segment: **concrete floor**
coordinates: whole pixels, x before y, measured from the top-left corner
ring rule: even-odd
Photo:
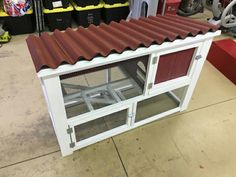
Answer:
[[[14,36],[12,41],[0,48],[0,121],[0,177],[63,177],[67,176],[74,177],[78,176],[85,177],[162,177],[197,177],[201,176],[208,177],[232,177],[236,176],[236,128],[236,86],[226,78],[210,64],[206,62],[190,104],[188,110],[182,113],[163,119],[84,148],[65,158],[61,157],[59,149],[48,114],[38,79],[25,42],[26,35]]]

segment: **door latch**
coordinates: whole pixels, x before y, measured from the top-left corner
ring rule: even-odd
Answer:
[[[203,57],[200,55],[198,55],[194,58],[197,60],[201,59]]]

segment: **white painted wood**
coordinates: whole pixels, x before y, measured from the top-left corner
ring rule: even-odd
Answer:
[[[205,41],[204,42],[201,49],[200,53],[202,57],[201,59],[197,60],[197,62],[195,70],[192,76],[190,84],[185,91],[184,96],[183,102],[182,100],[180,107],[181,105],[181,111],[186,110],[189,103],[195,87],[198,79],[200,75],[202,68],[207,56],[209,50],[212,42],[212,39],[209,39]]]
[[[107,57],[97,57],[90,61],[80,61],[73,65],[62,65],[55,69],[43,69],[38,74],[39,79],[40,77],[42,87],[47,104],[49,112],[53,125],[61,150],[63,156],[69,155],[75,150],[79,149],[118,134],[132,129],[159,119],[166,116],[186,109],[191,97],[205,60],[213,37],[219,35],[220,31],[212,33],[208,33],[204,35],[198,35],[195,37],[188,37],[183,40],[176,40],[173,42],[166,42],[160,45],[153,45],[148,48],[141,47],[134,51],[127,50],[120,54],[112,54]],[[109,64],[126,60],[142,56],[149,55],[149,58],[147,70],[144,87],[142,94],[133,98],[126,100],[119,98],[119,95],[110,90],[117,101],[118,102],[96,110],[93,110],[91,106],[89,112],[67,119],[60,80],[58,76],[65,74],[71,73]],[[159,58],[162,55],[188,49],[194,47],[198,48],[196,49],[193,58],[198,55],[202,55],[202,59],[198,60],[192,60],[187,76],[185,76],[178,78],[154,85],[150,89],[148,84],[153,83],[156,75]],[[104,116],[118,112],[127,109],[127,119],[126,124],[108,131],[78,142],[76,142],[76,139],[74,127],[81,124],[100,118]],[[180,102],[180,106],[138,122],[135,122],[137,107],[138,102],[158,95],[166,92],[170,93],[176,100]],[[185,86],[186,88],[183,95],[180,100],[171,92],[174,90]],[[111,72],[107,70],[106,82],[111,82]],[[65,98],[66,101],[70,101],[70,97],[81,95],[81,93],[77,93],[74,95],[70,95]],[[73,131],[71,135],[67,134],[67,130],[68,126],[72,128]],[[75,142],[75,147],[70,148],[70,141]],[[87,105],[90,106],[90,100],[84,96],[85,100],[87,100]],[[86,93],[97,89],[99,88],[91,88]],[[157,63],[153,63],[154,57],[157,57]],[[102,87],[107,88],[108,85],[104,84]]]
[[[180,111],[180,107],[179,107],[172,109],[156,115],[151,117],[138,122],[135,122],[135,123],[133,127],[134,128],[138,127],[151,122],[155,121],[164,117],[175,113]]]
[[[189,49],[199,47],[197,46],[201,46],[202,42],[203,41],[199,42],[194,41],[190,44],[186,45],[175,46],[174,48],[170,48],[165,50],[159,51],[158,54],[159,56],[164,55],[171,53],[177,52],[180,51]]]
[[[126,122],[128,126],[131,126],[134,115],[133,112],[133,105],[131,104],[128,110],[127,121],[128,122]]]
[[[108,138],[119,134],[129,130],[130,129],[128,125],[124,125],[119,127],[118,127],[111,130],[97,135],[81,141],[76,143],[76,147],[75,145],[74,150],[77,150],[87,146],[98,142]]]
[[[70,137],[67,133],[68,124],[67,123],[67,118],[65,110],[62,92],[59,78],[58,76],[56,77],[43,79],[42,82],[43,82],[44,94],[46,98],[47,102],[48,108],[51,114],[50,114],[53,124],[56,136],[57,136],[58,141],[61,151],[62,155],[65,156],[70,154],[74,151],[69,146],[71,142]]]
[[[76,137],[75,131],[75,127],[71,127],[72,129],[72,135],[71,133],[72,142],[75,142],[76,143],[77,142]],[[73,150],[74,152],[74,148],[75,148],[74,146]],[[76,145],[77,144],[75,144],[75,145]]]
[[[199,44],[198,48],[197,46],[196,48],[193,55],[190,65],[188,71],[187,76],[192,77],[193,73],[195,70],[196,64],[197,62],[196,57],[200,54],[201,48],[203,44],[203,41],[200,46]]]
[[[105,116],[117,112],[127,109],[129,109],[131,106],[131,104],[118,104],[120,105],[114,104],[114,105],[112,108],[111,106],[107,106],[103,108],[101,108],[95,111],[89,112],[90,113],[86,114],[87,113],[73,117],[67,120],[67,124],[71,126],[74,126],[82,124]]]
[[[147,95],[149,91],[148,84],[152,82],[153,74],[155,71],[153,71],[154,67],[153,68],[154,63],[153,65],[154,60],[157,60],[158,63],[159,57],[157,54],[158,53],[154,53],[150,55],[149,58],[148,64],[147,68],[146,79],[144,86],[144,95]]]
[[[129,107],[123,107],[122,109],[118,110],[114,110],[107,112],[106,111],[106,115],[100,115],[94,119],[90,119],[93,120],[98,119],[103,117],[120,111],[127,110],[126,119],[126,124],[123,125],[107,131],[94,136],[88,138],[84,140],[82,140],[78,142],[76,142],[74,149],[81,148],[97,142],[105,139],[109,137],[114,136],[118,134],[128,130],[130,126],[132,115],[132,105],[127,106]],[[73,126],[75,126],[81,124],[81,122],[74,122]],[[89,121],[84,122],[85,123]],[[77,124],[78,123],[80,124]]]
[[[176,94],[171,91],[170,91],[166,93],[171,97],[178,103],[182,102],[181,101],[181,99],[176,95],[174,95]]]
[[[169,91],[179,88],[184,86],[189,85],[191,80],[190,77],[186,76],[185,76],[171,80],[167,81],[154,85],[153,86],[149,91],[149,94],[152,94],[158,92],[159,94]],[[155,72],[154,74],[156,74]]]
[[[134,102],[132,108],[132,113],[133,117],[132,115],[131,127],[133,127],[135,123],[136,114],[137,110],[137,102]]]
[[[142,95],[119,102],[115,104],[110,105],[100,109],[91,111],[74,117],[68,119],[67,122],[70,126],[74,126],[80,124],[93,120],[99,117],[104,116],[108,114],[110,114],[116,111],[116,112],[120,110],[124,109],[135,103],[152,97],[169,91],[185,86],[190,84],[190,78],[186,76],[186,77],[177,78],[177,79],[169,81],[162,83],[162,86],[155,89],[151,89],[147,95]],[[133,111],[134,114],[137,111]]]
[[[174,79],[169,81],[156,84],[155,83],[156,75],[158,67],[159,62],[159,58],[164,55],[189,49],[194,48],[195,48],[195,51],[193,56],[192,59],[188,73],[185,77],[184,75],[183,78],[190,77],[192,74],[194,70],[196,63],[195,59],[194,61],[195,55],[197,55],[199,53],[199,49],[202,44],[202,42],[198,42],[200,43],[195,43],[187,46],[183,46],[176,48],[175,48],[161,52],[158,53],[158,59],[156,63],[151,67],[153,67],[152,71],[151,78],[148,82],[153,84],[152,90],[150,90],[151,93],[153,89],[158,89],[164,87],[166,86],[164,85],[170,85],[171,83],[172,82],[176,82],[174,81],[182,78],[180,78]]]

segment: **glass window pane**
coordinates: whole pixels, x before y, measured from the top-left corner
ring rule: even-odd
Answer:
[[[142,101],[138,102],[137,107],[136,118],[135,122],[137,122],[151,117],[156,115],[167,111],[175,108],[179,106],[179,102],[174,98],[173,94],[178,97],[179,100],[183,99],[182,98],[183,93],[185,89],[185,87],[183,87],[178,89],[171,91],[173,92],[167,92]]]
[[[75,126],[75,132],[77,141],[80,141],[88,138],[99,134],[110,130],[121,126],[126,124],[127,118],[127,110],[123,110],[118,112],[117,112],[91,121],[77,126]]]
[[[127,99],[129,99],[137,96],[143,94],[144,84],[145,84],[147,67],[149,55],[140,57],[112,64],[94,68],[87,70],[68,74],[60,76],[65,106],[67,117],[69,118],[85,113],[95,110],[100,109]]]

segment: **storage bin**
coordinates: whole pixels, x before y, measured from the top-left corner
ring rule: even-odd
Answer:
[[[52,10],[46,9],[43,10],[43,11],[45,18],[46,25],[47,25],[50,31],[54,31],[56,29],[60,30],[64,30],[69,27],[71,27],[72,20],[72,16],[73,6],[69,5],[69,7],[65,8],[56,8]]]
[[[124,3],[128,0],[103,0],[105,4],[114,5],[112,4],[120,3]]]
[[[109,22],[114,21],[118,22],[122,19],[126,19],[129,13],[129,3],[128,2],[121,4],[122,3],[112,4],[114,5],[104,4],[104,7],[102,11],[102,19],[103,19],[105,23],[111,23]]]
[[[35,29],[35,18],[33,12],[33,10],[28,10],[25,15],[17,17],[12,17],[7,14],[7,13],[2,10],[0,10],[0,17],[2,21],[3,19],[3,28],[8,31],[12,35],[22,34],[33,33]]]
[[[43,0],[43,4],[45,9],[47,9],[51,10],[55,8],[65,8],[69,7],[69,0]]]
[[[83,7],[93,5],[95,6],[99,4],[100,0],[73,0],[74,3],[78,6]]]
[[[98,25],[100,24],[101,16],[101,10],[103,6],[101,3],[96,6],[91,5],[91,6],[82,7],[78,6],[75,4],[73,4],[75,9],[74,16],[75,20],[78,24],[79,25],[84,26],[82,27],[87,27],[91,24]]]

